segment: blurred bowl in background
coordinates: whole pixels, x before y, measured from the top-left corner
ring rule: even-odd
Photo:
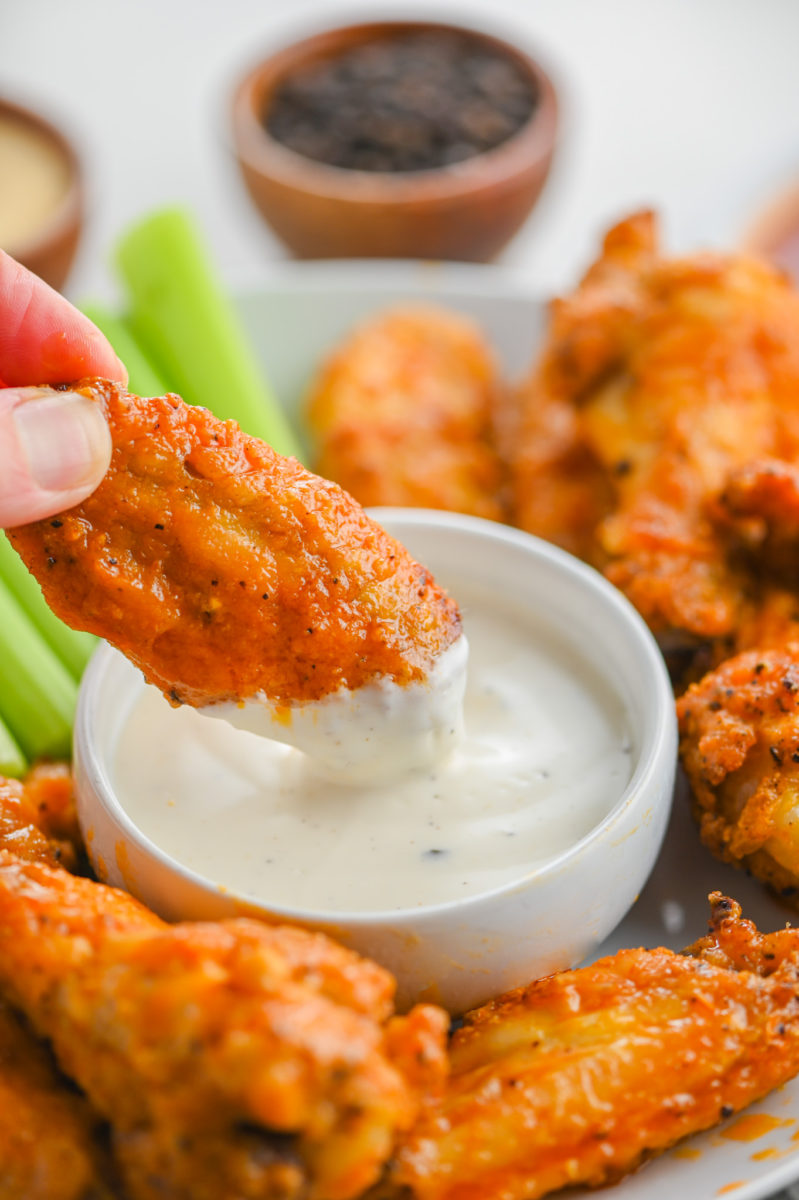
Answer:
[[[799,285],[799,179],[790,186],[777,193],[757,214],[746,230],[741,243],[744,249],[767,257],[791,275],[795,282]]]
[[[55,288],[63,288],[76,251],[83,224],[83,193],[81,165],[75,148],[61,131],[34,111],[0,97],[0,247]]]
[[[556,93],[548,76],[534,60],[510,44],[483,33],[461,27],[422,22],[385,22],[350,26],[322,33],[294,44],[265,59],[242,79],[234,94],[232,116],[235,150],[247,189],[266,222],[299,258],[403,257],[487,261],[495,256],[518,230],[530,212],[546,180],[556,142],[558,111]],[[479,51],[510,63],[528,84],[535,101],[530,115],[509,137],[494,147],[445,165],[424,169],[365,170],[331,165],[297,152],[271,135],[265,127],[273,100],[283,84],[297,73],[323,66],[360,47],[421,34],[436,34],[465,39]]]

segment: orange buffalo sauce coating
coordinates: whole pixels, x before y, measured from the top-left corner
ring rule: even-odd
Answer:
[[[27,861],[41,861],[52,864],[59,863],[72,871],[79,863],[82,852],[82,842],[78,826],[70,771],[66,764],[44,763],[33,768],[23,783],[0,776],[0,846]]]
[[[118,1194],[103,1137],[102,1122],[90,1109],[83,1097],[59,1075],[47,1048],[36,1040],[20,1018],[0,1002],[0,1200],[112,1200]]]
[[[534,1200],[567,1185],[598,1186],[616,1180],[687,1135],[710,1128],[791,1078],[799,1069],[799,930],[788,928],[761,935],[735,902],[713,893],[711,933],[681,955],[662,948],[623,950],[581,969],[562,972],[510,992],[470,1014],[450,1042],[450,1078],[440,1099],[431,1104],[395,1153],[391,1179],[407,1187],[414,1200]]]
[[[0,989],[50,1044],[62,1069],[85,1093],[93,1109],[109,1123],[115,1158],[129,1200],[245,1200],[353,1200],[376,1182],[400,1132],[410,1129],[422,1105],[444,1085],[447,1017],[440,1009],[418,1005],[402,1018],[393,1014],[394,981],[388,972],[320,934],[246,919],[167,925],[125,893],[41,863],[25,863],[0,848]]]
[[[13,530],[11,540],[39,582],[50,605],[69,625],[101,635],[122,650],[173,702],[195,705],[241,700],[262,692],[276,704],[316,700],[343,687],[354,689],[383,676],[402,684],[423,679],[437,657],[461,632],[457,608],[425,569],[375,523],[347,493],[203,409],[186,405],[177,395],[142,399],[105,380],[86,380],[72,388],[97,400],[108,418],[113,440],[112,463],[101,485],[86,501],[59,516]]]
[[[503,397],[497,364],[478,327],[466,317],[431,306],[411,306],[391,310],[363,323],[336,349],[313,381],[308,408],[309,423],[317,438],[316,470],[341,484],[363,504],[416,506],[456,511],[497,520],[504,519],[502,466],[496,443],[495,424]]]

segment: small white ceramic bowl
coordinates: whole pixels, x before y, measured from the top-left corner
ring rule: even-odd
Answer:
[[[218,887],[160,850],[133,824],[114,793],[111,764],[119,734],[144,683],[139,673],[118,653],[105,645],[95,655],[81,687],[75,731],[75,768],[79,814],[93,864],[100,877],[124,887],[168,919],[206,919],[245,914],[304,924],[324,931],[388,967],[398,978],[401,1007],[419,998],[434,999],[457,1013],[537,976],[574,965],[590,953],[620,921],[638,895],[658,854],[669,814],[676,764],[676,725],[672,693],[663,661],[651,634],[629,603],[596,572],[549,544],[505,526],[450,513],[385,508],[374,512],[382,524],[443,582],[452,577],[494,586],[499,596],[510,594],[540,614],[603,679],[627,708],[636,757],[631,780],[604,820],[571,848],[511,884],[483,894],[443,904],[383,913],[327,914],[271,905]]]

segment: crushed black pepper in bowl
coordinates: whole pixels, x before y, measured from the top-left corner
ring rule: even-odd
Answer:
[[[286,78],[275,91],[262,118],[268,134],[287,147],[311,159],[342,168],[378,172],[429,170],[458,162],[492,149],[511,137],[529,120],[538,101],[538,87],[505,53],[464,33],[432,30],[382,38],[346,49],[335,57],[303,67]]]
[[[524,222],[544,185],[558,138],[558,101],[552,81],[538,62],[513,43],[476,30],[430,22],[394,21],[349,26],[322,32],[272,53],[243,76],[233,96],[232,119],[235,152],[246,187],[266,222],[298,257],[406,257],[487,261],[496,255]]]

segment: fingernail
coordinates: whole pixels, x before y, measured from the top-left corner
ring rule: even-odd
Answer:
[[[64,491],[99,481],[109,462],[111,444],[108,426],[100,408],[88,398],[75,392],[41,392],[14,408],[13,416],[19,442],[27,460],[32,478],[41,489],[49,491]]]

